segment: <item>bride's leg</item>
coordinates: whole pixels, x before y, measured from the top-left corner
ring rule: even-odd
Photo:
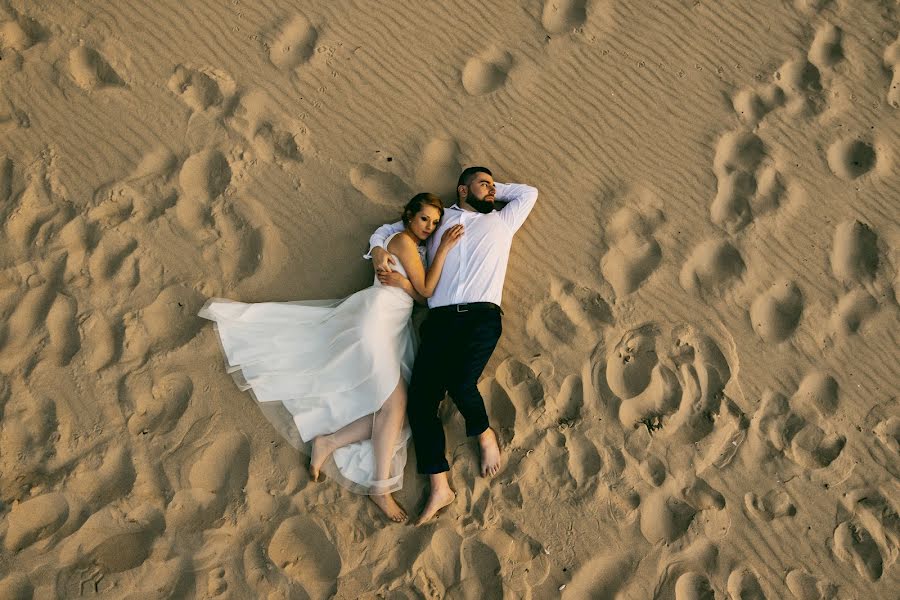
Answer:
[[[407,399],[405,382],[401,377],[395,389],[377,413],[372,433],[372,442],[376,468],[375,475],[375,481],[383,481],[391,477],[390,470],[396,444],[404,423]],[[371,498],[387,515],[392,521],[399,522],[404,520],[408,517],[403,510],[393,499],[389,493],[372,493]]]
[[[367,415],[354,421],[335,432],[327,435],[319,436],[313,439],[312,444],[310,463],[310,475],[314,481],[318,481],[320,471],[326,460],[336,449],[349,444],[368,439],[373,436],[373,415]]]

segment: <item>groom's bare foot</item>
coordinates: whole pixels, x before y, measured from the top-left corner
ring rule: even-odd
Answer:
[[[374,494],[369,497],[385,514],[391,521],[399,523],[407,520],[407,515],[405,512],[393,498],[391,494]]]
[[[431,493],[425,507],[416,522],[416,525],[421,525],[431,519],[439,511],[453,502],[455,498],[455,493],[449,487],[438,489],[432,489]]]
[[[481,452],[481,475],[484,477],[492,477],[499,472],[501,464],[501,453],[496,435],[492,428],[489,428],[482,433],[478,437],[479,444]]]
[[[321,469],[328,457],[333,453],[336,448],[334,444],[327,435],[319,436],[313,439],[311,453],[309,470],[312,481],[319,481]]]
[[[416,525],[420,525],[431,519],[438,511],[452,503],[455,498],[455,492],[450,488],[446,472],[445,472],[430,475],[430,495],[425,507],[416,522]]]

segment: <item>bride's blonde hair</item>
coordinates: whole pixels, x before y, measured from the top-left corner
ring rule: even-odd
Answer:
[[[442,220],[444,213],[444,206],[442,200],[437,196],[430,193],[424,192],[416,195],[406,204],[402,213],[401,218],[404,226],[408,226],[412,218],[426,205],[432,206],[438,210]]]

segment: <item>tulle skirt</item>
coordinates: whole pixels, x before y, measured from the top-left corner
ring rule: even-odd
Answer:
[[[401,290],[376,284],[341,300],[245,303],[218,298],[209,299],[199,312],[200,316],[214,321],[224,354],[227,368],[240,388],[251,392],[266,417],[290,444],[305,452],[312,438],[334,432],[362,417],[372,417],[374,426],[380,408],[401,380],[409,381],[415,352],[415,342],[411,323],[412,299]],[[372,442],[368,439],[339,448],[322,469],[330,476],[356,493],[384,493],[400,489],[410,431],[405,423],[395,445],[388,479],[376,480],[375,461]]]

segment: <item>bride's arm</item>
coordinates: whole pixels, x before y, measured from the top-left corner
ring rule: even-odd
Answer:
[[[433,294],[440,277],[447,254],[458,242],[463,233],[463,225],[454,225],[444,232],[439,245],[432,259],[432,263],[427,272],[422,264],[415,242],[407,236],[403,235],[396,236],[391,240],[388,250],[397,256],[406,271],[409,280],[416,292],[427,299]]]

